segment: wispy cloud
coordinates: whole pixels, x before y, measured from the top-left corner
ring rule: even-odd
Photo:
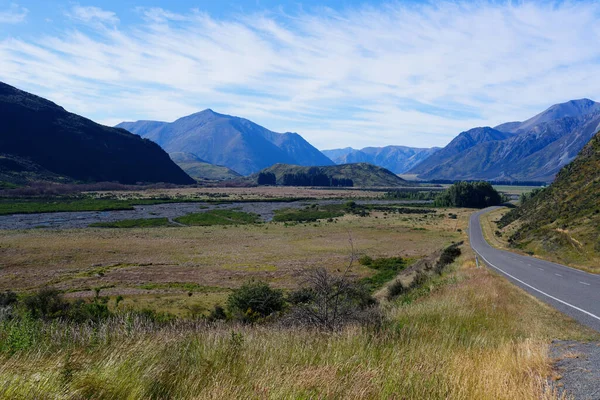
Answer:
[[[111,11],[107,11],[97,7],[91,6],[85,6],[75,5],[67,15],[67,16],[85,23],[94,23],[109,24],[113,25],[119,23],[119,19],[115,13]]]
[[[15,24],[23,22],[26,18],[28,14],[28,8],[21,7],[17,4],[11,4],[9,8],[4,10],[0,10],[0,24],[4,23],[5,24]]]
[[[72,110],[105,122],[136,119],[170,120],[206,108],[247,117],[272,129],[298,131],[319,147],[397,144],[429,146],[446,144],[456,133],[474,126],[494,124],[527,117],[553,103],[581,97],[600,97],[600,80],[596,79],[600,63],[600,3],[592,2],[511,2],[441,3],[408,6],[397,3],[377,8],[364,7],[342,12],[324,9],[286,14],[281,11],[216,19],[195,9],[182,15],[163,9],[138,9],[141,19],[135,26],[84,26],[61,35],[28,40],[14,38],[0,42],[0,75],[17,85],[37,91]],[[115,25],[118,19],[114,13],[91,7],[78,7],[79,20],[99,20]]]

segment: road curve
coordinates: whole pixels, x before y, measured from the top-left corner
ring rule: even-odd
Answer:
[[[494,248],[484,239],[480,222],[480,216],[499,207],[492,207],[476,212],[471,215],[469,223],[469,235],[472,248],[478,255],[481,262],[503,275],[515,284],[549,305],[570,316],[585,325],[600,332],[600,275],[591,274],[562,265]]]

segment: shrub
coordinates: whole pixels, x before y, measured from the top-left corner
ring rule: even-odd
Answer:
[[[313,289],[305,287],[303,287],[289,293],[287,297],[287,301],[291,304],[295,305],[302,304],[306,304],[314,300],[315,296]]]
[[[67,317],[71,304],[64,300],[61,293],[57,289],[51,288],[44,288],[35,293],[24,298],[23,305],[26,311],[34,318],[50,319]]]
[[[390,300],[405,293],[410,289],[404,285],[400,280],[395,280],[388,288],[387,299]]]
[[[225,310],[221,305],[217,304],[216,304],[209,314],[207,318],[208,321],[212,322],[220,320],[226,320],[227,316]]]
[[[457,258],[461,255],[461,251],[459,247],[464,243],[462,242],[452,244],[452,245],[444,249],[440,257],[435,266],[435,271],[439,274],[441,274],[444,268],[448,265],[452,264],[455,260]]]
[[[11,291],[5,291],[7,292],[0,293],[0,307],[8,307],[13,305],[17,303],[18,299],[17,294]]]
[[[352,323],[370,324],[376,322],[381,322],[381,315],[375,310],[376,301],[371,295],[367,287],[354,280],[349,279],[346,275],[337,276],[331,274],[323,267],[306,272],[304,293],[312,293],[311,298],[306,301],[295,304],[287,320],[293,324],[334,331],[347,324]]]
[[[230,313],[237,318],[247,321],[253,321],[257,319],[266,317],[270,315],[283,310],[285,304],[282,291],[280,290],[271,288],[266,282],[252,280],[246,283],[229,295],[227,302],[227,307]]]
[[[359,258],[359,264],[363,265],[364,266],[371,266],[373,262],[373,258],[367,255],[364,255]]]

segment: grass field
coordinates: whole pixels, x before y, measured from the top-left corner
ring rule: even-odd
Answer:
[[[369,208],[366,217],[352,214],[302,223],[281,222],[175,227],[92,228],[72,230],[0,231],[0,291],[10,289],[25,293],[50,285],[63,291],[69,299],[93,296],[95,287],[112,300],[108,303],[117,316],[95,325],[33,320],[0,320],[0,398],[189,399],[213,398],[300,399],[317,398],[348,399],[562,399],[548,382],[561,379],[553,370],[548,350],[551,340],[598,340],[598,336],[484,268],[476,270],[472,251],[464,244],[462,256],[441,276],[436,275],[423,285],[391,302],[383,300],[380,306],[385,321],[379,326],[349,326],[333,333],[272,323],[249,325],[232,322],[212,324],[197,318],[218,303],[223,304],[231,291],[253,277],[285,290],[296,289],[308,267],[325,267],[334,274],[347,268],[353,247],[361,262],[353,262],[351,277],[364,280],[374,291],[416,260],[452,243],[467,239],[465,231],[472,209],[435,209],[436,213],[393,212]],[[148,309],[186,318],[162,325],[126,311]],[[497,215],[491,215],[483,226],[490,236]],[[116,306],[115,297],[124,295],[124,300]]]
[[[310,398],[376,399],[387,398],[422,399],[561,399],[548,382],[560,379],[552,370],[547,345],[553,339],[596,339],[596,336],[486,269],[475,269],[471,254],[467,252],[447,274],[432,281],[419,296],[387,304],[384,311],[389,321],[378,329],[351,326],[336,334],[266,325],[207,325],[201,322],[189,323],[180,322],[162,327],[143,320],[129,320],[125,315],[93,329],[85,326],[14,326],[10,332],[26,329],[37,331],[31,344],[21,343],[22,349],[16,352],[0,351],[0,398],[76,398],[119,399],[178,398],[182,399],[217,398],[297,399]],[[0,335],[5,335],[7,327],[2,325]]]
[[[208,308],[225,297],[229,289],[237,287],[250,278],[262,279],[284,289],[294,289],[304,269],[323,266],[333,271],[344,268],[351,254],[350,237],[357,253],[377,257],[419,258],[454,241],[464,240],[464,232],[458,232],[466,223],[469,210],[440,210],[435,214],[394,214],[373,210],[367,218],[351,215],[336,218],[335,222],[320,221],[307,223],[242,224],[242,220],[227,222],[235,225],[136,228],[124,229],[96,228],[65,230],[0,231],[0,289],[33,290],[48,285],[67,292],[70,297],[88,297],[93,295],[92,288],[103,287],[102,294],[111,296],[124,295],[126,304],[139,305],[134,299],[141,298],[145,306],[152,306],[153,298],[161,310],[183,315],[190,305],[198,304]],[[190,297],[187,290],[169,284],[189,283],[219,289],[206,293],[194,293]],[[357,264],[352,273],[357,277],[374,276],[378,271]],[[458,213],[458,220],[449,218],[449,213]]]

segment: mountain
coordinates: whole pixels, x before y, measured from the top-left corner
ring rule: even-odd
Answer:
[[[531,251],[537,254],[548,254],[562,261],[592,267],[596,273],[600,271],[600,186],[600,132],[598,132],[571,163],[563,167],[552,184],[524,202],[520,207],[512,210],[501,219],[499,226],[512,233],[510,240],[514,246]]]
[[[165,182],[179,184],[191,184],[195,181],[179,168],[159,146],[149,140],[145,140],[124,130],[103,126],[80,116],[68,112],[61,107],[47,100],[0,82],[0,119],[2,126],[0,133],[0,154],[13,161],[7,163],[26,172],[42,171],[43,175],[48,173],[80,181],[116,181],[128,184],[139,182]],[[4,174],[8,173],[10,168],[5,165]]]
[[[512,122],[500,125],[495,128],[476,128],[459,134],[451,143],[408,172],[422,179],[466,179],[538,181],[551,181],[562,167],[573,160],[598,129],[600,125],[600,104],[587,99],[583,99],[555,105],[524,122]]]
[[[181,118],[171,123],[149,121],[127,122],[121,123],[117,127],[123,128],[154,141],[170,153],[177,152],[191,153],[212,164],[225,166],[245,176],[277,163],[297,164],[306,166],[321,165],[333,165],[332,161],[325,156],[296,133],[275,133],[246,119],[217,113],[209,109],[204,111]]]
[[[340,158],[344,157],[353,152],[360,151],[360,150],[353,149],[352,147],[345,147],[347,148],[338,149],[322,150],[322,153],[337,164],[336,159],[340,159]]]
[[[319,167],[311,167],[281,164],[277,164],[262,170],[261,173],[271,173],[275,174],[277,180],[277,184],[283,184],[283,177],[287,174],[305,174],[309,175],[324,174],[331,178],[340,179],[351,179],[355,187],[387,187],[408,186],[409,183],[392,172],[386,169],[366,163],[357,163],[353,164],[339,165]],[[257,183],[258,173],[247,178]]]
[[[178,153],[171,153],[169,154],[172,160],[179,166],[189,175],[193,178],[199,180],[225,180],[239,178],[241,175],[226,167],[210,164],[191,153],[184,153],[180,152]]]
[[[363,162],[373,164],[388,169],[397,174],[401,174],[406,172],[420,163],[440,149],[438,148],[414,148],[402,146],[388,146],[384,147],[367,147],[360,150],[356,150],[351,148],[328,150],[322,152],[337,164],[345,164]]]

